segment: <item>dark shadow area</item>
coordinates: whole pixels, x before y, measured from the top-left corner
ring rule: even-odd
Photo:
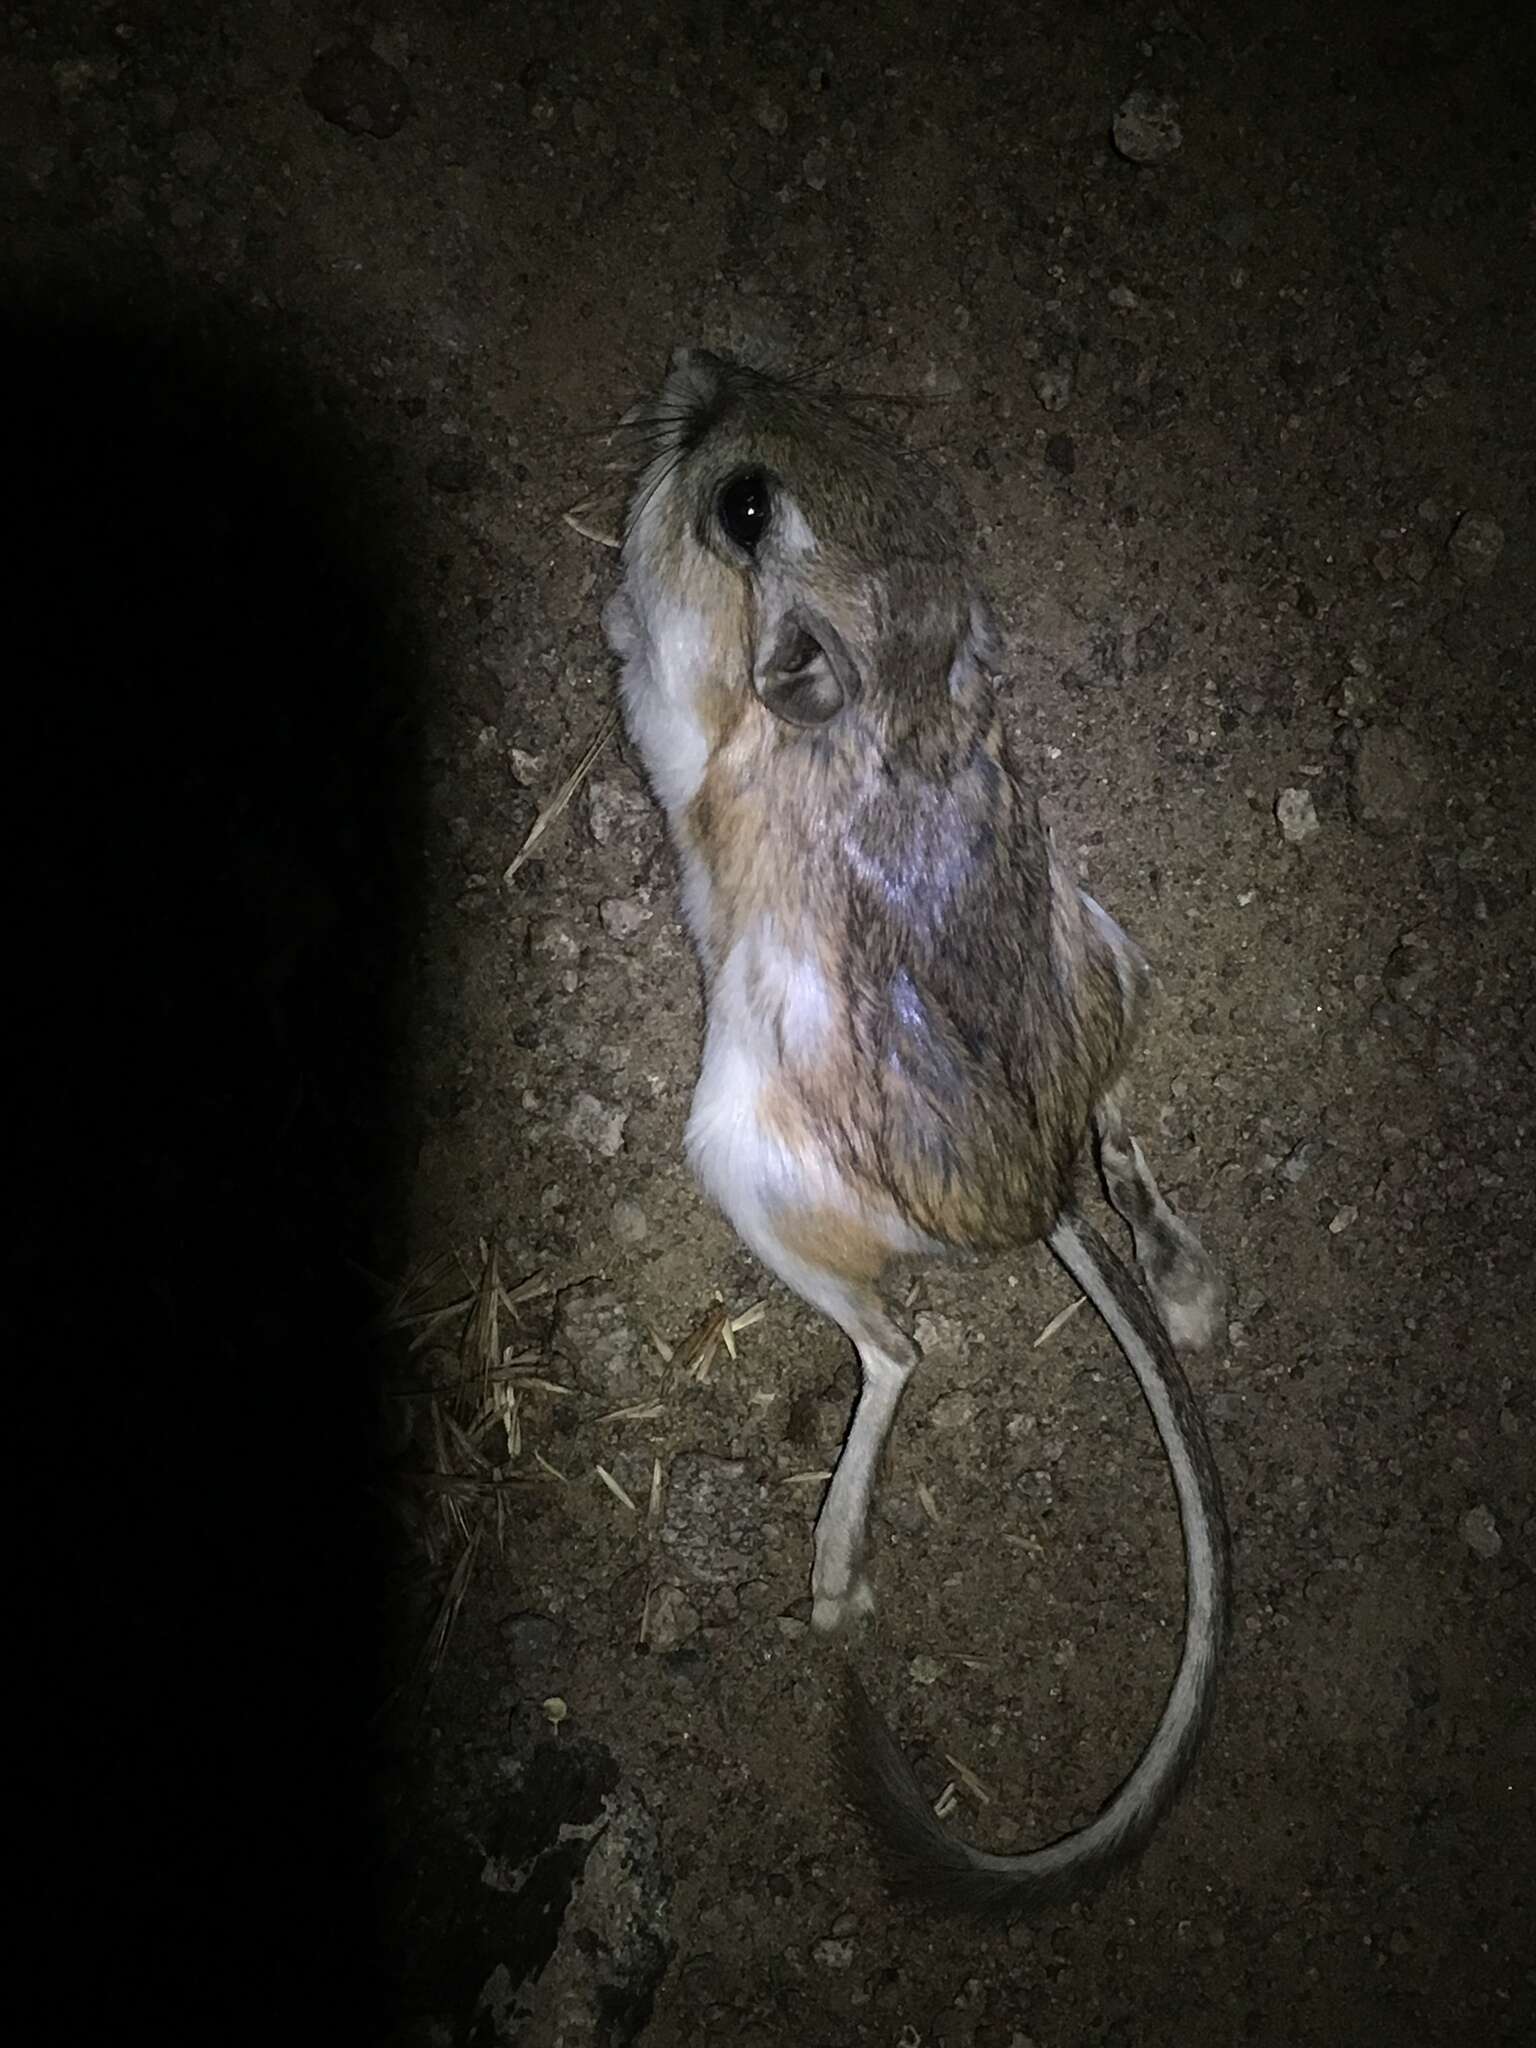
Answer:
[[[8,1296],[23,1309],[16,1390],[34,1418],[17,1436],[53,1506],[33,1530],[46,1619],[39,1710],[60,1752],[60,1917],[78,1948],[65,1996],[79,2016],[142,2005],[165,2035],[366,2040],[376,2033],[378,1831],[367,1813],[368,1729],[388,1680],[385,1548],[369,1485],[377,1402],[369,1272],[396,1272],[410,1147],[408,974],[420,847],[416,699],[422,670],[383,467],[327,393],[216,307],[78,311],[59,302],[10,321],[11,614],[7,636],[10,1031]]]

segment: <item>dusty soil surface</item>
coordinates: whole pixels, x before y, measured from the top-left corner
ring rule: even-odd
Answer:
[[[34,912],[13,938],[37,1029],[17,1289],[68,1309],[85,1225],[143,1251],[125,1309],[159,1361],[136,1401],[107,1403],[122,1542],[87,1530],[92,1625],[140,1677],[147,1776],[111,1765],[125,1844],[113,1909],[169,2020],[196,1986],[220,2039],[267,2000],[280,2038],[677,2044],[1498,2043],[1533,2039],[1533,972],[1536,183],[1530,38],[1515,7],[593,6],[21,5],[0,41],[6,275],[25,355],[9,396],[25,469],[21,607],[49,581],[20,769],[56,762],[70,823],[28,843]],[[688,339],[872,393],[968,494],[1009,640],[1008,722],[1071,863],[1153,955],[1162,995],[1135,1094],[1153,1164],[1232,1275],[1227,1341],[1197,1365],[1237,1544],[1236,1630],[1220,1715],[1191,1789],[1138,1868],[1088,1904],[1012,1930],[935,1921],[886,1901],[828,1762],[834,1658],[805,1628],[810,1529],[854,1390],[847,1346],[739,1250],[680,1162],[701,1011],[660,822],[620,739],[513,876],[508,866],[613,702],[598,618],[614,558],[561,523],[609,458],[603,433]],[[867,1667],[935,1797],[953,1784],[956,1824],[996,1847],[1044,1839],[1095,1809],[1152,1726],[1176,1649],[1183,1566],[1164,1466],[1126,1370],[1088,1312],[1033,1344],[1071,1294],[1044,1252],[918,1275],[910,1309],[925,1351],[884,1478]],[[447,1252],[432,1301],[466,1296],[489,1245],[506,1288],[495,1354],[520,1374],[516,1442],[455,1406],[459,1316],[358,1343],[370,1291]],[[140,1911],[135,1866],[165,1827],[183,1807],[173,1909]],[[221,1976],[198,1941],[239,1897],[247,1959]],[[376,1461],[404,1525],[377,1534],[355,1486]],[[701,1373],[690,1335],[764,1304]],[[81,1157],[125,1169],[122,1201],[81,1190]],[[452,1622],[429,1686],[412,1667],[439,1621]],[[56,1060],[89,1013],[91,1057]]]

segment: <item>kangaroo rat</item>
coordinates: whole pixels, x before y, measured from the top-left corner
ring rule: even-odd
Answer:
[[[813,1625],[829,1632],[874,1604],[862,1560],[876,1465],[918,1351],[884,1308],[877,1284],[892,1257],[1020,1247],[1042,1237],[1098,1309],[1137,1375],[1172,1469],[1187,1559],[1186,1621],[1180,1663],[1160,1721],[1140,1760],[1093,1822],[1048,1846],[1015,1856],[981,1853],[941,1827],[885,1725],[850,1671],[845,1751],[854,1793],[898,1883],[953,1903],[1018,1911],[1078,1894],[1140,1848],[1179,1788],[1210,1713],[1227,1614],[1227,1538],[1219,1484],[1203,1427],[1169,1341],[1193,1349],[1216,1329],[1222,1288],[1193,1231],[1168,1208],[1124,1119],[1120,1078],[1145,1008],[1147,966],[1118,925],[1065,875],[1008,748],[995,705],[996,629],[935,472],[832,399],[697,350],[678,350],[657,399],[628,416],[644,445],[624,530],[622,587],[605,612],[629,729],[669,820],[708,1000],[705,1045],[685,1143],[698,1177],[763,1263],[852,1338],[862,1390],[814,1532]],[[1072,1204],[1073,1170],[1093,1126],[1107,1193],[1133,1233],[1140,1283]]]

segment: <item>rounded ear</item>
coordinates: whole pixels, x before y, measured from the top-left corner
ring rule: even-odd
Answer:
[[[797,609],[783,614],[760,650],[754,666],[754,689],[766,708],[785,723],[804,728],[824,727],[857,692],[857,671],[842,639],[828,623]]]

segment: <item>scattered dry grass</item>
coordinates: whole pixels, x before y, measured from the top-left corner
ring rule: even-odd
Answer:
[[[377,1325],[410,1362],[410,1376],[388,1390],[391,1399],[410,1401],[416,1409],[415,1456],[397,1472],[391,1502],[441,1590],[414,1675],[424,1702],[448,1648],[477,1561],[488,1542],[505,1555],[509,1513],[517,1499],[572,1486],[572,1474],[549,1460],[535,1439],[553,1403],[581,1401],[578,1390],[549,1374],[549,1330],[528,1328],[526,1311],[553,1302],[557,1290],[543,1271],[508,1281],[502,1250],[493,1237],[478,1241],[474,1260],[449,1252],[421,1261],[393,1288],[374,1282],[383,1297]],[[737,1336],[765,1318],[761,1301],[734,1314],[720,1297],[679,1346],[646,1326],[666,1376],[661,1395],[582,1416],[583,1426],[652,1425],[663,1422],[678,1390],[707,1382],[720,1353],[737,1358]],[[665,1475],[661,1457],[654,1455],[645,1509],[606,1465],[593,1459],[589,1471],[617,1504],[649,1528],[660,1522]]]

